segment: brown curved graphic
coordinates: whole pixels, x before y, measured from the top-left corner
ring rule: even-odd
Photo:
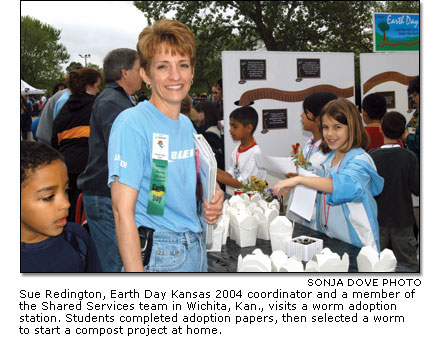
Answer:
[[[308,96],[313,93],[320,92],[327,92],[332,93],[340,97],[348,98],[354,96],[354,87],[347,88],[343,89],[330,85],[318,85],[304,90],[298,91],[287,91],[270,88],[261,88],[247,91],[242,94],[239,101],[239,106],[244,106],[248,105],[253,101],[264,99],[270,99],[287,102],[298,102],[303,101]]]
[[[417,41],[408,43],[409,42],[404,42],[404,41],[392,43],[393,42],[382,42],[379,46],[380,48],[385,46],[389,46],[393,47],[397,46],[404,45],[408,47],[411,47],[416,45],[419,44],[420,41],[418,39]]]
[[[367,93],[369,90],[376,86],[385,82],[392,81],[393,81],[397,82],[401,84],[408,85],[412,79],[416,77],[417,76],[409,76],[402,74],[401,73],[392,71],[388,71],[388,72],[381,73],[376,75],[372,77],[363,84],[363,94]]]

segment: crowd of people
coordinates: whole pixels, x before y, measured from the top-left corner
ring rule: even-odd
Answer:
[[[20,124],[21,138],[25,140],[29,139],[29,133],[33,131],[33,121],[35,120],[36,122],[34,126],[36,130],[36,125],[38,121],[38,117],[40,113],[44,107],[44,105],[47,100],[45,96],[43,95],[39,97],[25,94],[21,94],[20,101]]]
[[[215,224],[222,213],[225,185],[239,188],[252,176],[265,180],[268,172],[257,163],[255,156],[262,151],[253,136],[259,120],[257,111],[251,106],[237,108],[230,113],[230,134],[233,140],[241,143],[232,152],[230,165],[226,172],[224,165],[223,120],[223,85],[220,79],[212,87],[212,100],[190,97],[188,93],[192,83],[196,58],[194,37],[188,27],[175,20],[162,19],[140,33],[136,50],[124,48],[113,49],[104,59],[103,73],[91,68],[78,68],[69,73],[65,85],[58,87],[43,107],[33,141],[27,140],[30,103],[21,97],[21,272],[142,272],[207,272],[206,244],[201,223]],[[304,225],[358,247],[369,245],[378,251],[391,246],[400,265],[416,268],[417,225],[414,217],[411,194],[419,195],[419,125],[413,133],[406,130],[406,119],[398,112],[386,112],[385,98],[376,94],[367,95],[362,102],[362,115],[352,102],[329,93],[314,93],[304,99],[301,120],[303,129],[313,134],[303,148],[305,158],[318,177],[305,177],[294,173],[288,174],[272,188],[277,197],[285,196],[298,184],[318,190],[314,219]],[[215,194],[211,201],[197,202],[197,167],[193,139],[193,134],[203,134],[215,153],[218,167]],[[410,83],[408,91],[417,108],[415,116],[419,122],[419,76]],[[87,228],[75,223],[78,200],[82,197]],[[152,93],[150,99],[140,94],[138,102],[134,98],[143,81]],[[105,80],[105,89],[98,95],[100,80]]]

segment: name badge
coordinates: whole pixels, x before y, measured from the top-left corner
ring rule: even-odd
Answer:
[[[164,134],[153,133],[153,140],[152,155],[152,159],[163,160],[164,160],[168,161],[169,145],[169,136]]]

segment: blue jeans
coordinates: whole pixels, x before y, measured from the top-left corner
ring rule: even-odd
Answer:
[[[112,202],[111,198],[91,195],[83,195],[83,204],[91,236],[96,247],[101,264],[103,272],[120,272],[122,267],[122,263],[118,248],[115,230],[114,218],[112,208]]]
[[[205,240],[202,233],[196,233],[190,232],[178,233],[171,231],[159,231],[154,233],[154,240],[149,264],[145,266],[145,271],[150,272],[208,272],[206,246]]]

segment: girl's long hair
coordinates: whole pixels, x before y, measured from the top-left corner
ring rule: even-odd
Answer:
[[[322,125],[324,116],[327,115],[342,124],[348,126],[348,140],[346,145],[340,151],[345,153],[354,148],[362,148],[366,150],[369,147],[370,141],[369,137],[363,125],[362,118],[356,106],[350,101],[344,98],[338,98],[327,103],[320,112],[320,128],[323,136],[323,129]],[[323,153],[327,153],[331,151],[324,138],[320,147]]]

